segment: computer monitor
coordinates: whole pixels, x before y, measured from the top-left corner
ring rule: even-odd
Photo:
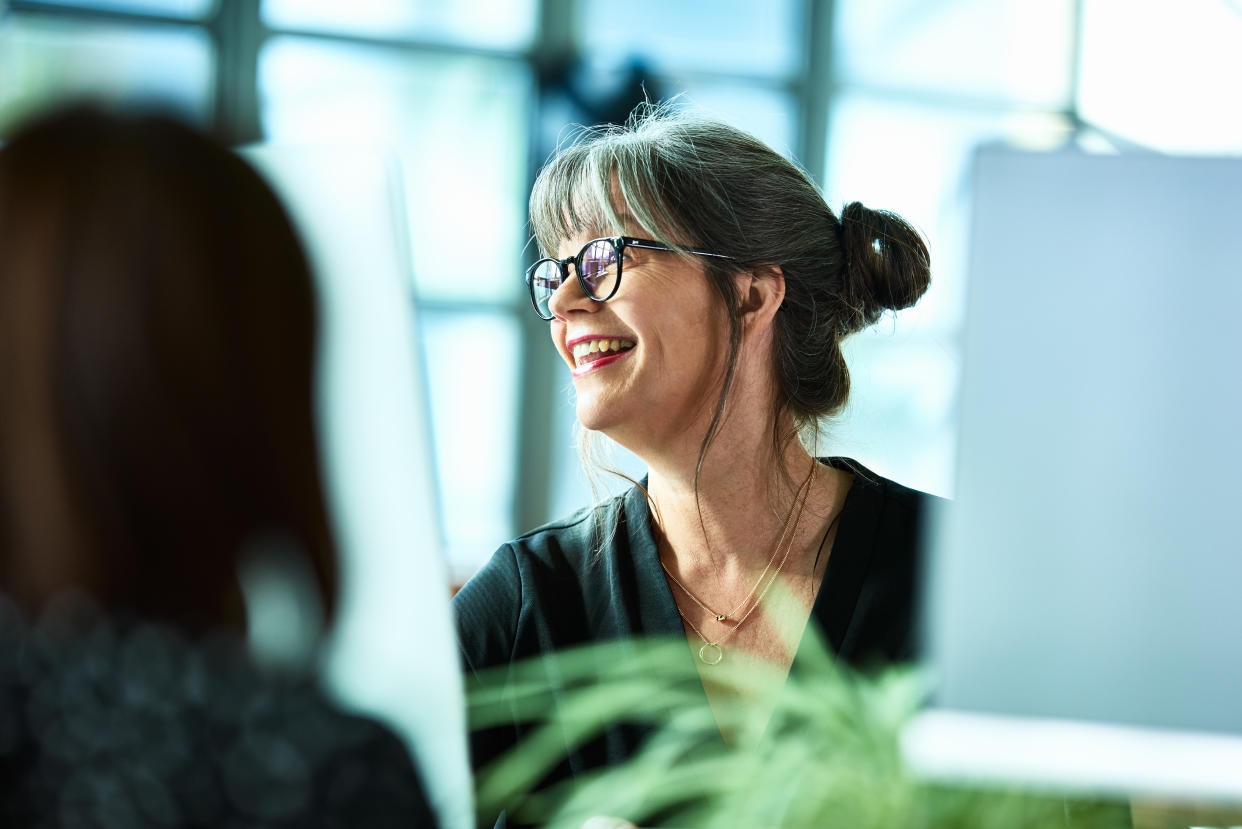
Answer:
[[[320,311],[318,414],[328,502],[342,558],[342,596],[327,667],[331,686],[343,702],[381,718],[405,737],[415,752],[431,799],[444,826],[473,826],[470,776],[465,739],[465,715],[455,634],[449,610],[449,582],[435,487],[429,411],[416,321],[407,224],[400,173],[392,156],[373,146],[264,146],[241,152],[280,194],[309,252],[317,283]]]
[[[933,704],[903,734],[906,755],[916,768],[934,777],[1047,785],[1058,789],[1242,800],[1242,401],[1242,160],[1131,155],[1102,156],[1070,151],[1040,154],[993,148],[979,151],[973,169],[973,218],[954,502],[932,522],[925,604],[927,664],[937,685]]]

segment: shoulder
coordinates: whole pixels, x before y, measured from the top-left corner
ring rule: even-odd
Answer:
[[[917,534],[921,532],[926,516],[942,498],[907,486],[874,472],[853,459],[832,457],[823,460],[835,468],[850,471],[854,477],[851,489],[851,499],[857,502],[860,511],[876,521],[878,531],[892,533]]]
[[[622,511],[622,496],[616,496],[598,504],[580,509],[562,518],[542,525],[520,535],[506,545],[526,562],[532,559],[547,565],[554,565],[564,562],[573,562],[590,554],[592,546],[598,543],[600,528],[615,520]]]
[[[914,656],[917,642],[919,588],[923,568],[925,531],[928,517],[940,498],[906,486],[874,472],[853,460],[833,457],[825,461],[837,468],[850,470],[854,477],[843,514],[843,522],[829,564],[835,582],[832,586],[838,612],[844,614],[829,627],[840,653],[852,662],[861,664],[876,659],[884,662],[903,661]]]
[[[526,627],[554,625],[557,618],[583,603],[583,595],[608,589],[606,574],[610,563],[625,552],[627,503],[633,500],[628,492],[529,531],[500,546],[485,565],[459,590],[452,603],[466,666],[474,670],[519,658],[518,641]]]
[[[519,570],[523,577],[531,577],[541,571],[580,570],[592,559],[616,554],[619,541],[623,541],[627,520],[632,520],[635,507],[646,503],[634,497],[635,488],[596,504],[580,509],[563,518],[539,526],[502,545],[479,573],[484,574],[495,565],[505,571]]]
[[[579,570],[598,544],[601,527],[616,522],[617,498],[601,504],[581,509],[564,518],[537,527],[501,545],[482,568],[468,581],[454,599],[455,606],[471,604],[477,598],[495,599],[499,596],[523,592],[524,583],[543,575]]]
[[[3,825],[40,825],[52,813],[67,825],[87,825],[102,812],[140,814],[154,807],[151,823],[178,822],[176,815],[195,816],[194,825],[257,824],[289,828],[323,820],[342,825],[426,827],[436,824],[406,745],[377,722],[337,710],[311,674],[272,674],[251,661],[240,642],[223,636],[192,640],[171,628],[150,624],[116,626],[101,620],[71,632],[8,627],[0,635],[6,649],[16,645],[20,660],[0,659],[0,723],[7,738],[0,742],[0,815]],[[91,739],[88,747],[42,726],[51,721],[72,722]],[[64,789],[46,786],[46,782],[72,780]]]
[[[296,826],[329,814],[344,825],[429,827],[436,825],[418,770],[405,743],[385,726],[368,717],[343,711],[330,701],[313,676],[289,677],[252,675],[244,687],[246,698],[235,720],[216,714],[216,732],[230,734],[238,746],[223,756],[222,768],[223,784],[244,812],[266,817],[276,826]]]
[[[310,738],[295,737],[291,740],[314,765],[311,781],[313,812],[339,814],[351,824],[375,827],[396,826],[429,827],[437,825],[416,767],[407,746],[388,728],[369,718],[340,711],[315,688],[307,688],[305,706],[319,713],[319,717],[283,717],[276,725],[284,734],[297,735],[317,720],[320,730]]]

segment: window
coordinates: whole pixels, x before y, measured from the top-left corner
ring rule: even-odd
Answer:
[[[0,86],[0,131],[57,101],[86,96],[114,102],[157,102],[181,112],[189,120],[205,125],[210,122],[215,93],[213,83],[216,56],[205,33],[199,28],[158,23],[126,23],[88,19],[81,20],[42,15],[0,17],[0,74],[5,80]]]
[[[497,0],[467,4],[428,0],[265,0],[251,4],[202,0],[12,0],[0,20],[0,130],[51,101],[87,93],[109,100],[160,100],[236,139],[383,144],[401,158],[410,223],[413,293],[419,310],[447,545],[460,579],[508,537],[586,503],[591,496],[574,454],[569,374],[549,348],[545,327],[530,313],[519,275],[532,259],[524,206],[533,171],[575,122],[623,118],[643,90],[715,113],[799,160],[820,180],[834,208],[853,200],[906,215],[929,236],[934,286],[920,305],[848,343],[856,391],[848,412],[826,428],[825,452],[851,452],[878,470],[935,492],[950,493],[957,333],[963,310],[966,234],[965,180],[974,147],[994,140],[1044,148],[1075,140],[1084,146],[1196,153],[1242,153],[1242,124],[1231,85],[1242,73],[1242,10],[1236,0],[1192,0],[1173,6],[1109,0],[952,0],[932,4],[891,0],[668,2],[636,0],[619,9],[604,0]],[[641,464],[621,452],[620,467],[642,475]]]

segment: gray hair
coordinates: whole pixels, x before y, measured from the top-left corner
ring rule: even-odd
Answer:
[[[773,438],[777,447],[797,433],[780,434],[781,414],[789,413],[797,430],[815,426],[823,418],[840,412],[849,397],[849,371],[840,345],[846,337],[875,323],[884,312],[913,306],[931,281],[927,247],[917,231],[897,215],[850,202],[837,218],[805,171],[752,136],[729,125],[662,105],[640,105],[626,125],[591,129],[557,153],[539,173],[530,198],[530,217],[536,240],[544,255],[554,255],[561,241],[585,233],[641,232],[684,253],[693,247],[728,255],[735,261],[700,259],[730,321],[730,346],[723,388],[699,457],[699,465],[720,424],[734,374],[740,343],[741,302],[731,277],[740,270],[779,265],[785,280],[785,298],[775,319],[773,363],[778,385]]]

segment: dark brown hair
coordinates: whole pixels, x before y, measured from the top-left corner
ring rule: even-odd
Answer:
[[[776,265],[783,271],[786,293],[775,323],[774,365],[779,391],[772,433],[776,449],[796,435],[779,433],[783,413],[791,415],[796,429],[808,428],[843,409],[849,395],[849,371],[840,345],[846,337],[876,322],[884,311],[910,307],[922,296],[931,281],[928,251],[919,233],[897,215],[850,202],[837,218],[805,172],[757,139],[729,125],[660,105],[640,107],[626,126],[597,129],[557,153],[540,172],[529,201],[532,226],[543,255],[552,255],[562,240],[577,234],[622,230],[621,213],[630,213],[646,235],[684,251],[692,247],[732,256],[733,262],[700,258],[730,323],[730,343],[723,388],[699,457],[699,466],[722,420],[737,361],[741,335],[741,302],[731,278],[738,270]]]
[[[284,210],[260,177],[237,156],[175,120],[157,115],[119,115],[77,106],[21,129],[0,152],[0,588],[31,613],[69,587],[84,590],[107,607],[196,629],[241,622],[237,570],[247,548],[267,537],[304,553],[327,612],[331,610],[335,588],[335,557],[324,506],[313,421],[313,369],[317,311],[307,259]]]

